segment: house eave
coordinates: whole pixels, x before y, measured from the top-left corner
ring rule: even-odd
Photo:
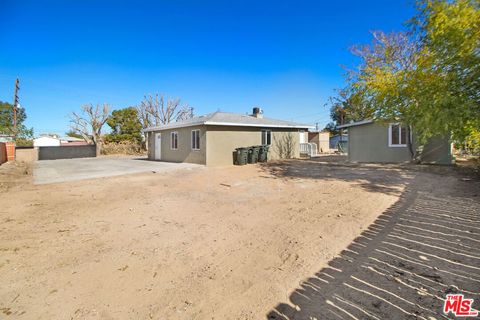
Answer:
[[[189,127],[196,126],[200,126],[206,124],[203,122],[192,122],[194,123],[184,124],[175,124],[175,123],[164,126],[160,126],[145,128],[147,129],[141,130],[144,132],[149,132],[160,131],[178,128]]]
[[[207,125],[228,126],[254,127],[267,128],[292,128],[305,129],[314,128],[314,126],[302,125],[285,125],[265,124],[255,124],[239,123],[219,122],[208,121],[203,124]]]
[[[304,125],[286,125],[264,124],[255,124],[239,123],[223,122],[207,121],[203,122],[184,124],[180,124],[176,125],[174,124],[162,127],[161,126],[155,127],[151,127],[143,130],[143,132],[149,132],[160,131],[178,128],[197,126],[205,125],[208,126],[220,126],[243,127],[247,127],[270,128],[277,128],[282,129],[280,128],[291,129],[310,129],[315,128],[314,126]]]
[[[373,122],[373,120],[363,120],[361,121],[355,122],[342,125],[338,126],[336,126],[337,129],[341,129],[346,128],[357,126],[368,124],[374,123]]]

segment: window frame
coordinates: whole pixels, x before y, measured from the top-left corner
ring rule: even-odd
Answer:
[[[200,129],[193,129],[195,130],[191,130],[191,149],[194,151],[199,151],[201,147],[199,146],[201,145],[200,140]],[[199,135],[198,136],[198,138],[194,137],[195,134]],[[198,141],[198,146],[196,145],[197,143]]]
[[[407,130],[406,137],[408,137],[408,134],[411,133],[411,130],[408,130],[408,127],[404,127],[399,123],[390,123],[388,129],[388,146],[391,147],[407,147],[407,141],[402,141],[402,128],[406,130]],[[399,143],[397,144],[393,144],[392,141],[392,132],[393,126],[398,126],[398,131]]]
[[[170,133],[170,150],[178,150],[178,131],[174,131]],[[175,145],[174,147],[174,144],[174,134],[176,138]]]
[[[272,131],[267,129],[262,129],[261,132],[261,144],[264,145],[271,145],[272,143]],[[268,140],[270,140],[270,143],[268,143]],[[264,139],[265,141],[267,143],[264,143]],[[267,138],[270,137],[270,139]]]

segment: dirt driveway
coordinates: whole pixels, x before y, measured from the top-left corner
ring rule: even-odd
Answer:
[[[309,280],[342,251],[384,212],[390,213],[406,199],[412,182],[428,195],[439,185],[452,204],[464,201],[459,195],[461,190],[477,188],[476,182],[461,182],[457,177],[400,169],[394,167],[329,165],[312,162],[293,161],[285,164],[241,167],[188,169],[158,173],[146,173],[49,185],[17,185],[0,194],[0,314],[7,319],[261,319],[267,318],[294,319],[332,319],[331,311],[324,318],[316,303],[309,304],[323,281],[313,283]],[[472,268],[471,279],[480,279]],[[475,219],[474,213],[467,211],[468,219]],[[478,239],[477,229],[473,229],[472,238]],[[465,282],[459,281],[456,286],[461,287]],[[450,196],[449,187],[456,191]],[[477,255],[474,247],[471,255]]]
[[[185,163],[173,163],[167,162],[149,161],[145,158],[131,157],[99,157],[95,158],[84,158],[70,159],[48,160],[37,161],[34,167],[33,174],[35,184],[43,184],[63,182],[115,176],[152,171],[162,172],[184,168],[193,168],[201,166]]]
[[[442,313],[444,300],[447,294],[463,294],[467,298],[474,299],[473,309],[480,310],[480,180],[454,172],[452,168],[432,167],[414,167],[415,172],[398,201],[378,217],[376,221],[325,267],[312,274],[285,300],[269,312],[268,319],[284,320],[339,319],[425,319],[456,318],[451,314],[447,317]],[[283,176],[313,176],[304,164],[296,171],[294,166],[279,169]],[[335,177],[344,172],[341,165],[332,167]],[[376,184],[376,188],[388,188],[388,184],[384,186]]]

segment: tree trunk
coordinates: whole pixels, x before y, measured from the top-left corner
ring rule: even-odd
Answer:
[[[411,161],[414,161],[416,157],[416,153],[414,149],[413,151],[412,137],[411,130],[410,126],[407,126],[407,144],[410,154],[411,157]]]

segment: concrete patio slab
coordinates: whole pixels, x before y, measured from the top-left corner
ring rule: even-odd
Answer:
[[[195,164],[183,163],[173,163],[167,162],[149,161],[145,158],[121,157],[100,157],[96,158],[85,158],[71,159],[49,160],[37,161],[33,172],[34,184],[45,184],[98,178],[153,171],[158,172],[162,172],[188,168],[198,168],[204,166]]]

